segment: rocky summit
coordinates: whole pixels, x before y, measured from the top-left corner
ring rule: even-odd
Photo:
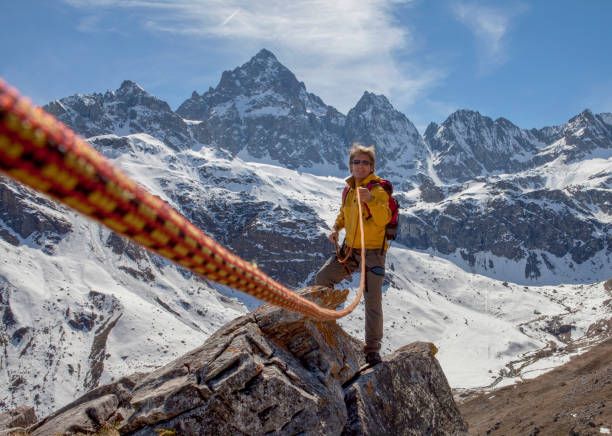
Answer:
[[[150,435],[166,431],[181,435],[226,434],[242,435],[275,434],[373,435],[380,434],[417,435],[466,435],[467,426],[454,401],[445,376],[434,356],[436,349],[431,343],[412,343],[383,358],[383,362],[373,367],[363,367],[363,344],[349,335],[334,322],[319,322],[266,304],[252,313],[233,320],[212,335],[203,345],[153,372],[134,374],[95,389],[49,416],[26,428],[3,429],[9,434],[25,431],[34,436],[98,432],[103,428],[114,429],[121,435]],[[349,291],[332,291],[327,288],[316,287],[300,290],[301,294],[325,307],[335,308],[344,302]]]

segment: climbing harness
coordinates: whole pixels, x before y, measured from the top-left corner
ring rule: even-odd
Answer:
[[[34,106],[0,78],[0,171],[34,189],[52,197],[152,251],[208,279],[234,288],[276,306],[320,320],[338,319],[353,311],[362,296],[366,281],[365,250],[361,253],[361,284],[355,300],[341,311],[323,308],[301,296],[266,275],[255,266],[233,254],[213,240],[170,206],[137,184],[71,130],[41,108]],[[361,242],[364,247],[364,228],[361,220]],[[359,216],[363,216],[359,200]]]

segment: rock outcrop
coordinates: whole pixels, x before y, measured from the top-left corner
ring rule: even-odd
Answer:
[[[343,130],[346,117],[331,106],[326,106],[318,96],[307,92],[305,85],[301,82],[267,50],[263,49],[246,64],[231,71],[225,71],[217,87],[200,95],[196,92],[177,109],[176,114],[186,119],[200,122],[194,125],[193,137],[204,144],[210,144],[227,151],[233,156],[245,153],[257,159],[273,160],[291,169],[310,168],[326,164],[346,170],[345,149]]]
[[[0,436],[9,436],[13,434],[20,434],[17,432],[23,432],[25,427],[33,424],[37,421],[34,409],[33,407],[25,406],[21,406],[8,412],[0,414]]]
[[[382,364],[359,370],[364,363],[361,343],[346,333],[334,322],[320,322],[267,305],[229,323],[215,333],[200,347],[154,372],[135,374],[94,390],[27,429],[31,435],[94,433],[104,426],[115,427],[120,434],[148,435],[168,429],[182,435],[219,434],[395,434],[418,435],[422,434],[453,435],[466,434],[467,426],[455,404],[446,379],[435,357],[433,344],[419,343],[410,344],[385,357]],[[348,292],[314,287],[299,292],[320,304],[334,309],[344,302]]]
[[[124,134],[139,133],[146,133],[164,141],[165,144],[176,150],[184,149],[192,144],[188,126],[180,116],[173,112],[167,103],[150,94],[134,82],[127,80],[122,83],[120,88],[115,91],[108,91],[104,94],[96,93],[89,95],[79,94],[53,101],[44,106],[45,111],[49,112],[62,122],[86,138],[117,132]]]

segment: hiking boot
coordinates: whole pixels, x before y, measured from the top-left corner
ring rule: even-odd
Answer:
[[[367,352],[366,355],[366,360],[367,364],[373,366],[378,364],[382,362],[381,355],[377,352],[373,351],[371,352]]]

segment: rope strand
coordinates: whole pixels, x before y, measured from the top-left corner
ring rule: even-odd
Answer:
[[[208,279],[234,288],[271,304],[320,320],[334,320],[349,314],[358,304],[365,286],[365,253],[362,249],[361,284],[355,301],[345,308],[337,311],[320,307],[267,276],[255,266],[233,254],[216,242],[167,204],[144,189],[117,168],[70,129],[40,108],[34,106],[0,78],[0,171],[40,192],[50,196],[150,250]],[[364,244],[363,222],[360,221],[362,248]],[[359,198],[359,214],[362,221],[361,203]]]

